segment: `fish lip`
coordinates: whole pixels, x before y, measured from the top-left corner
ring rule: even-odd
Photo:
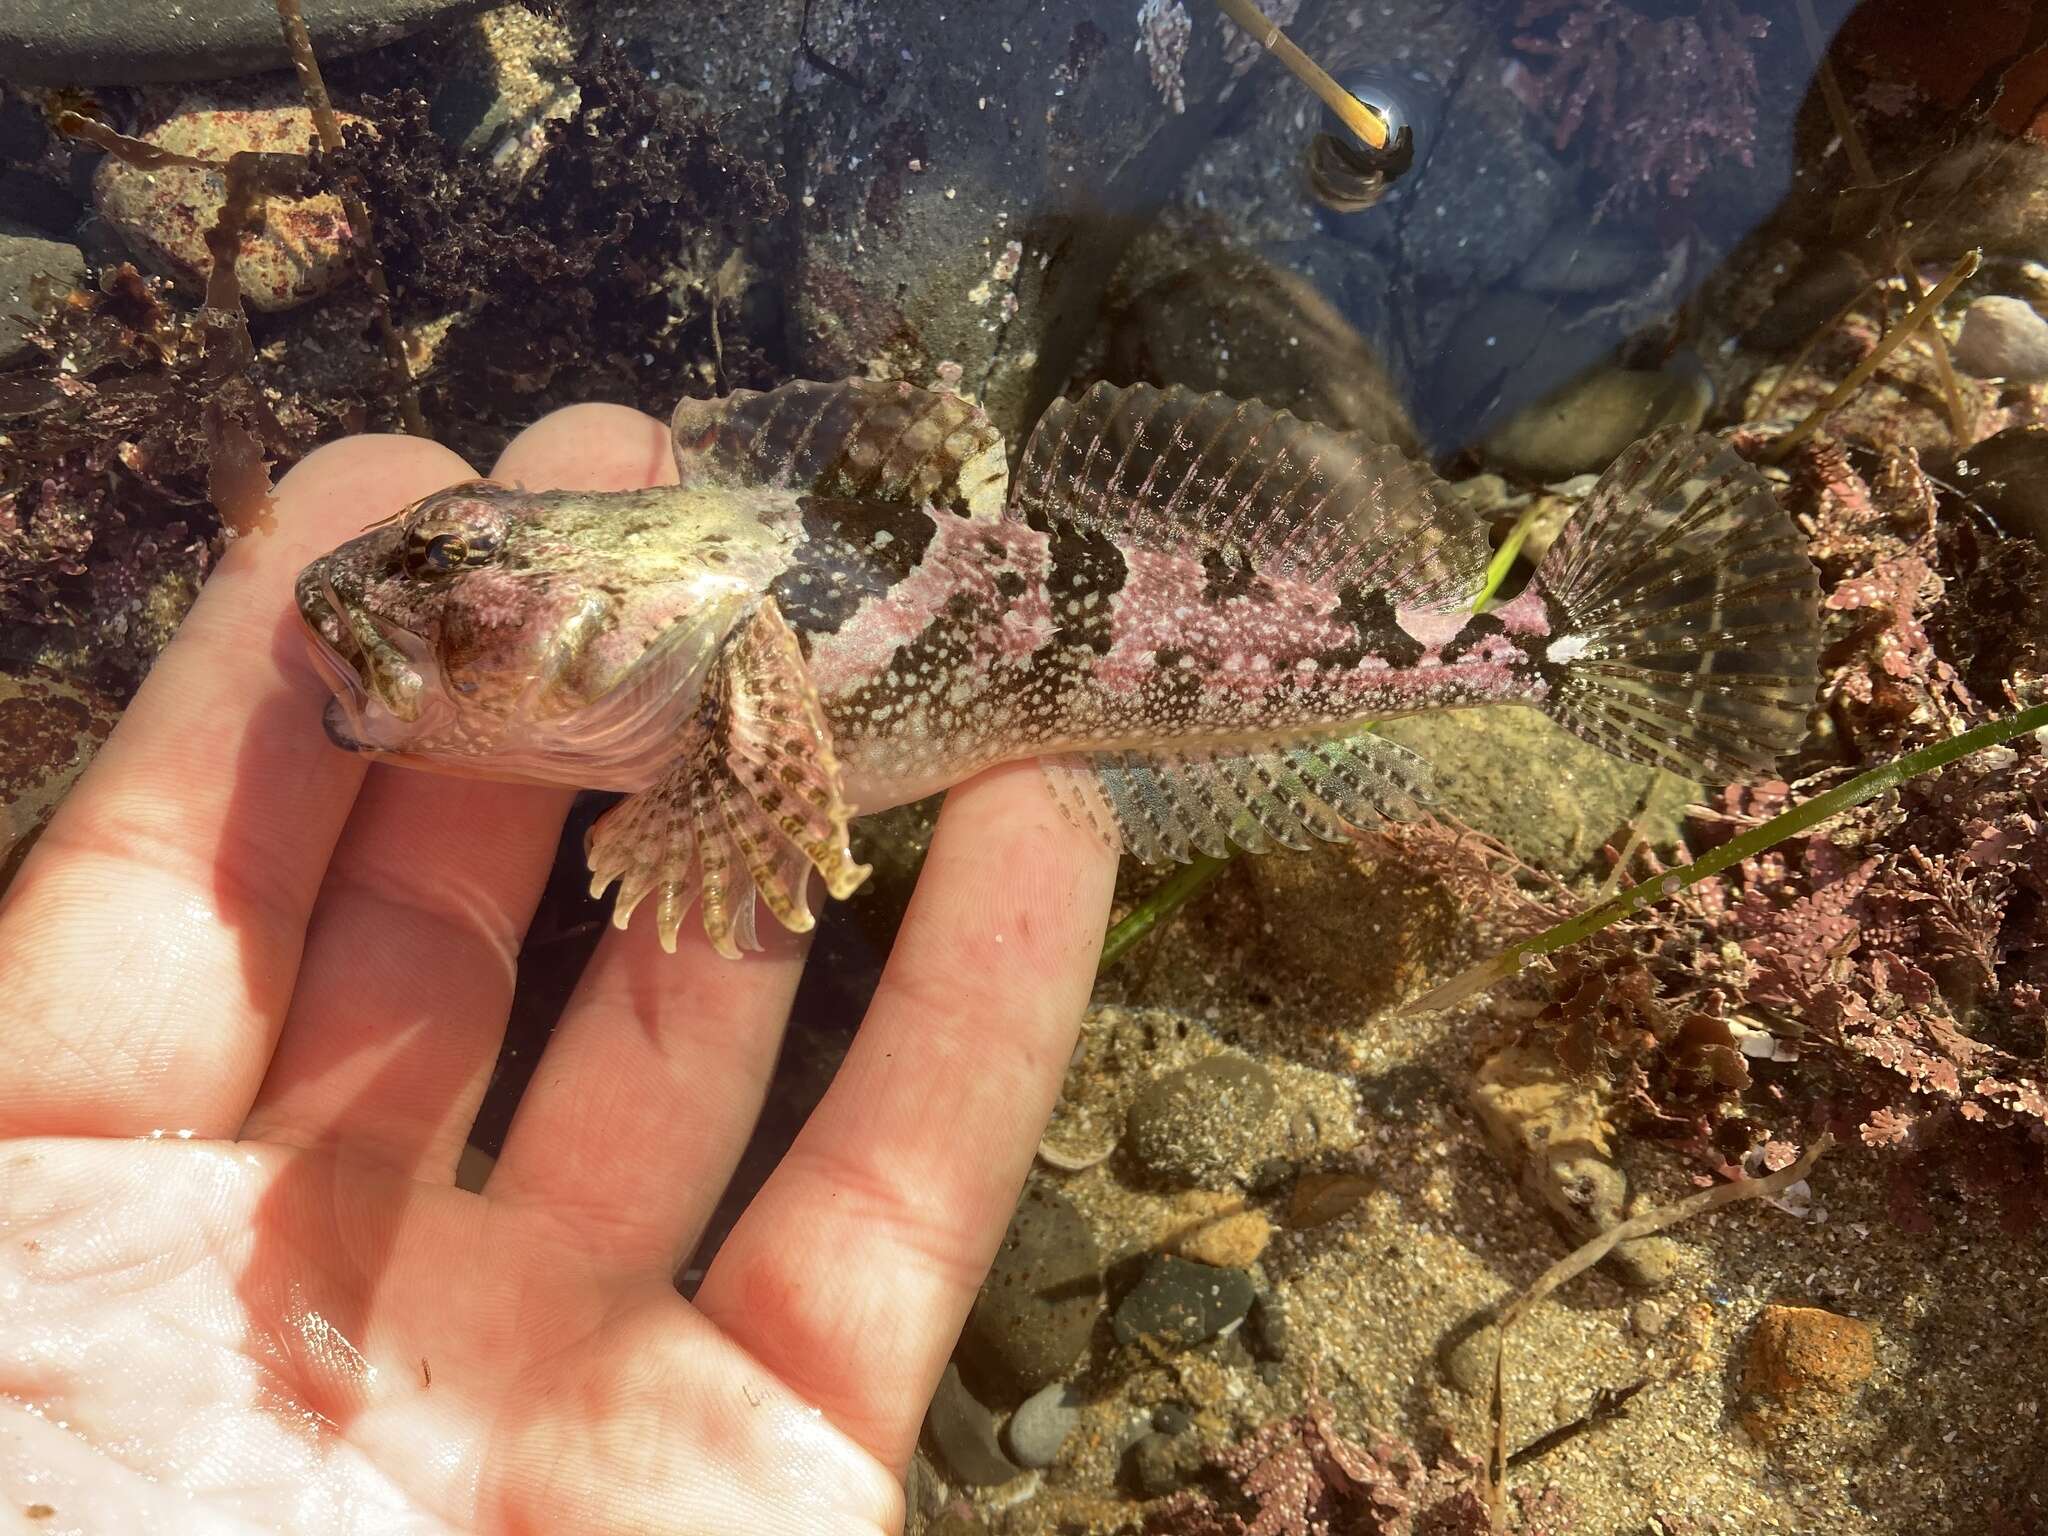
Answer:
[[[325,732],[331,743],[342,750],[359,753],[370,751],[369,746],[354,735],[354,712],[341,696],[337,695],[328,700],[323,710],[322,721]]]

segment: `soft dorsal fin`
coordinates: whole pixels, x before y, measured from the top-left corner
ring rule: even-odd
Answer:
[[[672,442],[682,485],[774,486],[830,496],[935,505],[973,516],[999,516],[1008,483],[1003,438],[978,408],[955,396],[895,382],[854,378],[832,383],[796,381],[765,392],[741,390],[715,400],[683,399],[671,419]]]
[[[1481,581],[1490,550],[1483,526],[1430,470],[1389,445],[1375,445],[1254,403],[1172,387],[1095,385],[1081,399],[1056,401],[1036,425],[1017,475],[1008,515],[1020,520],[1061,519],[1141,547],[1168,550],[1235,547],[1262,573],[1377,588],[1404,606],[1447,609],[1468,602]]]
[[[1307,741],[1230,753],[1131,752],[1070,755],[1042,763],[1056,800],[1069,818],[1147,863],[1187,862],[1198,851],[1221,858],[1232,843],[1256,854],[1278,845],[1306,850],[1314,840],[1341,841],[1352,829],[1379,820],[1411,820],[1429,801],[1429,766],[1414,753],[1370,732],[1348,738]]]

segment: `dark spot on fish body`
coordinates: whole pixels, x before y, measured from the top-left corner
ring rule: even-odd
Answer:
[[[882,596],[917,569],[937,530],[931,515],[918,508],[873,500],[808,496],[799,501],[803,534],[786,568],[774,578],[768,591],[798,635],[836,633],[868,599]]]
[[[1208,549],[1202,553],[1202,565],[1206,578],[1201,597],[1205,605],[1219,606],[1233,599],[1249,597],[1261,601],[1270,601],[1274,595],[1270,584],[1260,578],[1246,554],[1232,545],[1224,549]]]
[[[1054,518],[1047,529],[1049,540],[1048,601],[1054,626],[1054,647],[1091,650],[1098,655],[1107,654],[1113,642],[1112,597],[1124,587],[1129,571],[1123,554],[1107,535]]]
[[[1416,666],[1427,648],[1399,625],[1393,603],[1381,588],[1366,590],[1354,584],[1340,588],[1339,601],[1327,617],[1350,628],[1355,638],[1351,644],[1324,649],[1313,655],[1319,666],[1344,669],[1355,668],[1368,658],[1379,658],[1398,670]]]
[[[1022,595],[1028,589],[1028,582],[1019,572],[1006,570],[998,573],[995,579],[996,588],[1000,596],[1006,599],[1014,599]]]

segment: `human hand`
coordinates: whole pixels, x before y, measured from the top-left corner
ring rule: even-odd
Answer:
[[[832,1536],[898,1529],[900,1482],[927,1400],[1003,1231],[1067,1061],[1103,933],[1115,863],[1093,839],[1062,821],[1029,764],[992,772],[952,793],[876,999],[832,1087],[686,1304],[671,1283],[734,1167],[762,1101],[806,943],[763,922],[765,953],[725,962],[690,923],[679,955],[661,954],[650,922],[602,940],[537,1070],[483,1194],[457,1190],[453,1171],[500,1046],[521,938],[549,869],[569,795],[369,765],[328,745],[289,593],[303,561],[471,469],[419,439],[361,437],[323,447],[283,479],[275,533],[238,542],[0,906],[0,1465],[0,1528],[102,1533],[541,1531]],[[611,489],[674,479],[661,424],[613,406],[560,411],[514,441],[492,476],[531,485]]]

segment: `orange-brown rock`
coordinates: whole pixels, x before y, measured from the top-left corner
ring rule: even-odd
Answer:
[[[1815,1422],[1836,1419],[1875,1370],[1877,1330],[1872,1324],[1816,1307],[1766,1306],[1749,1340],[1742,1383],[1748,1401],[1742,1419],[1752,1436],[1763,1443],[1777,1442]]]

